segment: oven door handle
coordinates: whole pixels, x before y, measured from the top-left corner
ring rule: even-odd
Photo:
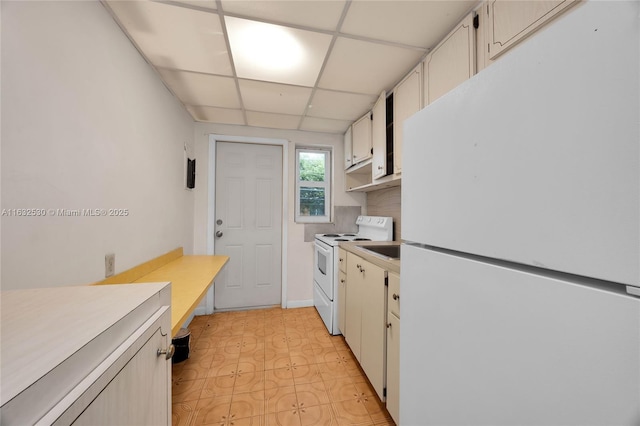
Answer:
[[[316,249],[324,254],[324,255],[329,256],[331,254],[330,251],[331,250],[326,249],[318,244],[316,244]]]

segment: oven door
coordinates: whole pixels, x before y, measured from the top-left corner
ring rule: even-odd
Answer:
[[[313,276],[314,280],[330,300],[334,301],[334,269],[333,252],[334,248],[318,240],[315,240],[314,249],[314,271]]]

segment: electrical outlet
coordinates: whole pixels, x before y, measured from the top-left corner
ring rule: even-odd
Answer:
[[[110,254],[106,254],[105,257],[105,278],[107,278],[114,275],[115,271],[115,255],[116,254],[112,253]]]

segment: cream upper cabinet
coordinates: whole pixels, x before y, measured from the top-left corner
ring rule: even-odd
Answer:
[[[352,130],[351,125],[344,135],[344,166],[345,170],[352,166],[353,157],[352,140]]]
[[[373,180],[387,175],[387,154],[386,143],[387,139],[386,132],[386,98],[384,90],[380,95],[372,110],[372,141],[373,153],[372,166]]]
[[[364,116],[352,124],[352,148],[353,152],[352,157],[352,164],[357,164],[372,157],[372,127],[371,112],[369,112]]]
[[[424,62],[424,95],[425,105],[429,104],[475,74],[475,59],[476,51],[475,34],[476,30],[473,25],[473,14],[470,14],[462,21],[429,53]]]
[[[486,33],[489,59],[494,59],[502,53],[529,35],[557,15],[578,2],[577,0],[557,0],[553,1],[543,0],[520,1],[504,0],[489,0],[485,7],[488,18]]]
[[[394,141],[393,157],[394,159],[394,173],[400,173],[402,169],[403,124],[404,120],[420,110],[422,106],[422,64],[420,64],[409,73],[402,82],[398,84],[394,90],[393,97],[393,119]]]

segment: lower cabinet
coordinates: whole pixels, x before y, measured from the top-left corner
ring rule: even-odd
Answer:
[[[165,384],[171,380],[170,372],[167,368],[166,358],[163,354],[158,355],[158,349],[167,347],[166,338],[159,327],[151,337],[143,336],[132,344],[133,357],[129,359],[127,353],[120,361],[124,366],[104,388],[96,384],[100,393],[73,422],[74,425],[123,425],[127,424],[144,425],[164,425],[171,423],[170,414],[165,404],[171,399],[170,389]],[[144,342],[142,348],[137,347]],[[63,425],[65,422],[56,422]]]
[[[57,425],[171,425],[171,300],[170,283],[152,283],[49,288],[1,293],[3,313],[3,333],[0,337],[3,350],[2,367],[3,389],[0,419],[2,425],[48,424]]]
[[[388,300],[387,323],[387,344],[386,349],[387,353],[386,368],[386,381],[387,385],[386,404],[387,409],[396,424],[400,425],[399,414],[399,409],[400,397],[399,393],[400,347],[400,313],[399,309],[400,295],[399,289],[400,279],[398,274],[389,273],[388,280]]]
[[[347,253],[347,276],[345,324],[346,330],[345,339],[379,397],[383,402],[385,398],[386,366],[386,285],[387,271],[371,263],[352,253]]]
[[[338,294],[338,328],[341,333],[345,336],[347,335],[346,324],[346,312],[347,284],[346,279],[347,275],[345,272],[339,271]]]
[[[345,332],[344,337],[352,352],[358,361],[361,362],[361,343],[362,321],[362,297],[364,284],[362,274],[360,271],[363,262],[361,258],[351,253],[347,253],[347,272],[346,276],[347,284],[346,289],[345,318]]]

